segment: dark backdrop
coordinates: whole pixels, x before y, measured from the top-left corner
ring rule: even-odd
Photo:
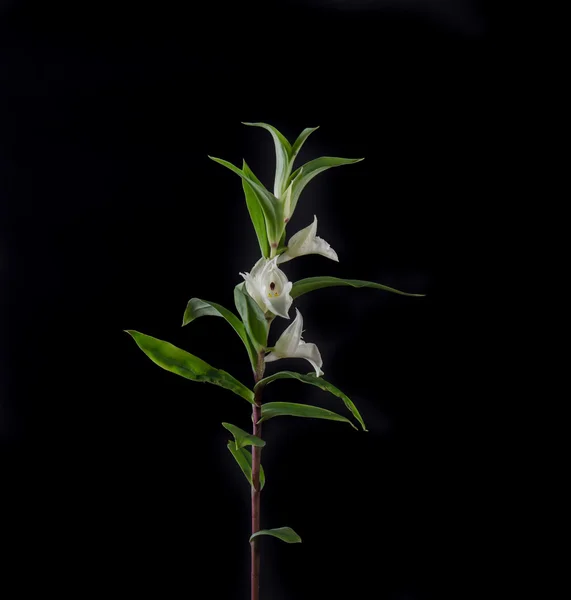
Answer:
[[[306,188],[289,230],[291,234],[319,217],[319,233],[339,252],[340,264],[312,255],[286,265],[290,279],[320,274],[373,280],[427,296],[421,299],[343,288],[313,292],[297,302],[305,318],[305,338],[320,345],[326,377],[355,399],[371,431],[359,434],[343,424],[282,418],[264,426],[267,485],[263,495],[263,526],[292,526],[304,540],[294,547],[269,538],[263,539],[263,597],[278,600],[341,597],[409,600],[468,596],[490,564],[480,556],[476,574],[466,575],[474,531],[479,525],[474,459],[470,381],[459,383],[467,345],[463,336],[471,316],[459,309],[460,279],[470,254],[462,240],[477,214],[486,178],[488,36],[485,6],[475,2],[339,2],[234,4],[89,2],[6,2],[0,13],[0,100],[2,369],[0,382],[5,522],[15,534],[9,545],[10,568],[22,592],[43,590],[74,598],[95,594],[205,597],[244,600],[248,597],[249,488],[226,449],[222,420],[249,428],[249,405],[227,392],[174,377],[151,364],[122,330],[132,328],[171,341],[248,382],[251,374],[240,342],[221,319],[203,319],[181,330],[180,323],[187,300],[195,295],[233,307],[232,288],[257,259],[257,243],[247,215],[238,178],[206,158],[208,153],[239,163],[243,157],[269,186],[274,166],[273,143],[266,132],[239,124],[242,120],[274,123],[291,140],[306,126],[322,126],[306,143],[301,160],[323,155],[366,158],[365,162],[323,173]],[[316,389],[286,381],[267,388],[271,399],[310,402],[344,412],[340,402]],[[308,370],[307,364],[283,361],[269,367]]]

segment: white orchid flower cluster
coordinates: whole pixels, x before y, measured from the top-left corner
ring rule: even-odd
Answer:
[[[248,293],[256,302],[260,308],[271,317],[278,316],[289,319],[289,312],[293,299],[290,294],[293,284],[289,282],[286,275],[277,265],[297,257],[310,254],[319,254],[338,262],[337,254],[326,241],[316,235],[317,231],[317,216],[312,224],[293,235],[285,252],[271,259],[260,258],[249,273],[240,273],[246,283],[246,289]],[[292,324],[284,331],[276,343],[273,350],[264,358],[267,363],[283,358],[304,358],[310,362],[319,376],[323,374],[321,368],[323,363],[321,355],[316,345],[312,343],[306,343],[302,338],[303,318],[300,311],[296,309],[296,317]]]

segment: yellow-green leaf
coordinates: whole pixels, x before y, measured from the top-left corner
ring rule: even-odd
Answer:
[[[357,429],[350,420],[334,412],[318,407],[310,405],[282,402],[270,402],[262,405],[262,417],[258,422],[262,422],[278,416],[290,416],[323,419],[348,423],[355,429]]]
[[[254,393],[231,375],[225,371],[215,368],[196,356],[169,343],[133,330],[125,331],[130,334],[143,352],[156,364],[164,369],[193,381],[204,382],[218,385],[231,391],[253,404],[254,400]]]
[[[262,535],[266,535],[275,537],[287,543],[301,543],[302,541],[299,535],[292,529],[288,527],[279,528],[268,530],[261,530],[251,535],[250,540],[251,541],[257,537]]]
[[[252,367],[255,370],[257,362],[257,352],[250,340],[244,325],[237,316],[229,310],[216,303],[196,298],[191,298],[188,303],[183,318],[183,327],[194,320],[203,316],[215,316],[224,318],[232,327],[236,332],[244,344],[248,353]]]
[[[236,426],[229,423],[222,422],[222,425],[229,431],[233,434],[235,440],[236,450],[250,445],[252,446],[263,447],[266,445],[266,442],[260,438],[247,432]]]
[[[258,382],[254,388],[255,390],[279,379],[296,379],[304,383],[313,385],[336,396],[342,400],[346,406],[361,425],[364,431],[367,431],[365,424],[358,410],[353,402],[341,391],[322,377],[318,377],[313,373],[305,375],[296,372],[282,371],[263,379]]]
[[[229,441],[227,447],[243,472],[250,485],[253,485],[252,480],[252,456],[250,452],[244,448],[236,449],[236,445],[235,442]],[[263,489],[265,482],[265,474],[262,465],[260,465],[260,474],[259,478],[260,484],[260,489]]]
[[[417,297],[421,297],[425,296],[424,294],[406,293],[391,287],[373,282],[350,279],[343,279],[327,276],[305,278],[298,281],[293,285],[291,292],[292,298],[296,298],[308,292],[323,288],[338,286],[350,286],[356,288],[372,288],[386,291],[406,296]]]

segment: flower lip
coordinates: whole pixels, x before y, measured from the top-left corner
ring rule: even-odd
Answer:
[[[246,289],[250,295],[257,303],[264,312],[269,312],[289,319],[289,312],[293,299],[290,294],[293,284],[289,282],[285,274],[281,271],[277,265],[277,256],[272,259],[261,258],[252,269],[250,273],[240,273],[246,282]]]

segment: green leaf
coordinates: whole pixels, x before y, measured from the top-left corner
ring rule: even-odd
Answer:
[[[342,400],[348,409],[359,422],[361,424],[363,431],[367,431],[365,424],[358,410],[352,401],[342,392],[332,384],[320,377],[318,377],[314,374],[310,374],[304,375],[296,372],[282,371],[263,379],[258,382],[254,388],[255,390],[279,379],[296,379],[304,383],[316,386],[325,391],[329,392]]]
[[[348,159],[332,157],[322,157],[308,162],[295,172],[290,178],[293,183],[290,216],[294,212],[301,193],[307,184],[316,176],[320,173],[330,168],[344,165],[353,164],[364,160],[363,158],[355,159]]]
[[[223,422],[222,425],[229,431],[233,434],[235,439],[236,449],[239,449],[249,445],[253,446],[262,447],[266,445],[265,441],[258,437],[248,433],[240,428],[232,424]]]
[[[194,320],[203,316],[212,316],[223,317],[232,327],[241,339],[245,346],[249,356],[252,366],[255,370],[257,363],[257,352],[249,338],[244,325],[234,313],[220,305],[219,304],[197,298],[191,298],[188,303],[183,318],[183,327]]]
[[[373,282],[350,279],[342,279],[334,277],[324,276],[319,277],[313,277],[300,280],[295,283],[290,293],[293,299],[308,292],[323,288],[338,286],[349,286],[357,288],[367,287],[386,291],[406,296],[417,297],[422,297],[426,294],[416,294],[403,292],[394,288]]]
[[[252,456],[250,452],[244,448],[236,449],[236,444],[230,440],[227,445],[227,447],[237,462],[249,483],[253,486],[252,479]],[[260,474],[259,478],[260,482],[260,491],[265,487],[265,474],[262,465],[260,465]]]
[[[283,229],[283,211],[280,201],[256,180],[249,177],[241,170],[230,162],[215,157],[209,156],[210,159],[226,167],[239,176],[244,180],[248,182],[260,204],[264,215],[270,244],[273,242],[277,243]]]
[[[293,164],[301,148],[311,133],[317,130],[320,126],[313,128],[307,128],[303,130],[294,143],[290,155],[290,169]]]
[[[288,527],[279,528],[268,530],[261,530],[255,533],[250,537],[250,541],[259,536],[264,535],[272,536],[277,538],[287,543],[301,543],[302,541],[299,535],[292,529]]]
[[[253,189],[246,179],[242,179],[242,184],[245,196],[247,206],[257,237],[262,255],[267,259],[270,255],[270,247],[267,235],[266,223],[262,207]],[[244,159],[242,172],[249,178],[260,184]]]
[[[234,288],[234,294],[235,304],[245,326],[247,332],[253,344],[257,351],[263,350],[267,344],[268,328],[264,313],[255,301],[248,293],[243,282]]]
[[[358,429],[348,419],[331,411],[314,406],[302,404],[279,402],[270,402],[262,405],[262,417],[259,423],[278,416],[292,416],[310,418],[314,418],[330,420],[349,423],[354,429]]]
[[[292,148],[288,140],[274,127],[265,123],[251,123],[243,122],[244,125],[264,128],[271,133],[275,145],[276,161],[276,165],[274,185],[274,195],[279,198],[283,193],[286,180],[289,176],[290,166],[290,156]]]
[[[229,389],[249,402],[254,404],[254,393],[231,375],[224,371],[213,367],[201,359],[169,343],[133,330],[126,330],[133,338],[137,344],[149,358],[159,366],[168,371],[194,381],[211,383]]]

